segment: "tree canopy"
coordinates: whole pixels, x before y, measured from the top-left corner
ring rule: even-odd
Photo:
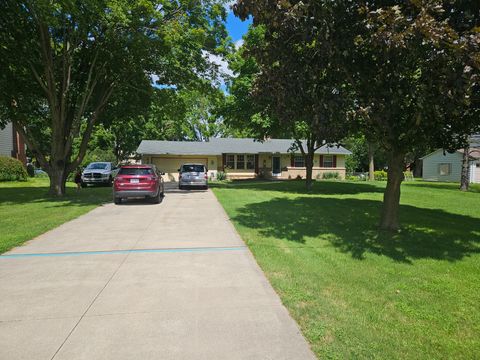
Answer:
[[[265,34],[263,47],[251,51],[260,69],[258,80],[254,83],[253,93],[266,100],[267,105],[284,122],[301,120],[309,123],[317,139],[335,139],[347,129],[364,135],[369,142],[377,144],[386,152],[388,165],[388,179],[380,225],[384,229],[397,230],[400,189],[406,157],[421,146],[450,149],[459,148],[479,125],[479,51],[480,41],[479,4],[475,2],[458,2],[434,0],[380,1],[321,0],[313,2],[295,1],[270,1],[239,0],[234,9],[242,17],[253,16],[254,26],[263,26]]]
[[[239,82],[238,91],[251,84],[249,95],[261,110],[262,118],[269,120],[264,128],[272,134],[281,133],[296,140],[293,148],[304,154],[307,171],[306,182],[308,189],[311,185],[312,177],[313,157],[315,150],[326,143],[338,143],[347,133],[347,112],[352,106],[352,101],[347,74],[344,70],[344,58],[341,45],[345,38],[342,30],[348,22],[348,10],[343,3],[331,3],[320,8],[316,3],[290,3],[239,1],[234,11],[244,18],[253,14],[254,24],[251,37],[246,39],[244,56],[254,58],[258,71],[250,82],[248,77],[243,78],[248,82]],[[321,22],[315,21],[319,11],[323,17]],[[302,145],[301,139],[306,140],[306,147]],[[253,66],[246,60],[245,65]]]
[[[27,146],[50,176],[52,194],[60,195],[64,194],[66,176],[79,165],[85,155],[91,135],[97,125],[108,119],[105,115],[113,113],[139,115],[139,105],[148,103],[153,94],[151,84],[153,76],[158,84],[174,85],[179,89],[187,87],[200,78],[213,78],[216,72],[206,55],[210,52],[222,53],[229,49],[224,25],[225,9],[222,1],[208,0],[202,2],[161,0],[145,0],[132,2],[125,0],[64,0],[52,2],[47,0],[23,1],[8,0],[3,3],[1,16],[0,51],[0,101],[1,121],[12,121],[25,139]],[[73,146],[75,142],[80,143],[75,152]]]

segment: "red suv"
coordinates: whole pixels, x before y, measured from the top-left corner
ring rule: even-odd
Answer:
[[[154,165],[129,165],[127,166],[122,166],[114,180],[113,189],[113,199],[115,204],[120,204],[123,199],[134,197],[144,197],[151,200],[155,203],[159,203],[164,195],[164,185],[162,177],[163,173],[160,173]]]

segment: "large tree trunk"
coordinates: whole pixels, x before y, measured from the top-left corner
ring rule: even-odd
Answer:
[[[306,187],[308,191],[310,191],[312,187],[313,179],[312,180],[313,168],[313,155],[309,153],[305,155],[306,175]]]
[[[388,161],[388,175],[387,186],[385,190],[380,224],[380,229],[392,231],[398,230],[399,226],[400,189],[404,176],[403,172],[404,164],[404,154],[390,154]]]
[[[461,181],[460,186],[460,190],[463,191],[468,191],[469,187],[469,154],[470,150],[468,146],[464,148],[464,150],[462,160]]]
[[[417,158],[416,160],[415,158],[413,169],[413,175],[415,178],[420,177],[422,177],[422,167],[423,165],[422,160]]]
[[[369,181],[373,181],[374,179],[374,170],[375,172],[374,163],[374,152],[373,145],[370,143],[368,143],[368,147],[369,163]]]
[[[49,194],[53,196],[61,196],[65,195],[66,184],[66,180],[68,176],[68,172],[63,164],[57,164],[52,164],[48,173],[50,182]]]

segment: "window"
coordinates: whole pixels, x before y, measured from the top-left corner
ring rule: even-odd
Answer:
[[[236,169],[245,169],[245,155],[236,155],[237,159],[236,164]]]
[[[86,168],[86,169],[97,170],[103,170],[107,169],[108,164],[106,163],[90,163]]]
[[[204,165],[189,164],[187,165],[183,165],[181,169],[181,172],[206,172]]]
[[[119,174],[120,175],[153,175],[154,173],[153,169],[151,168],[134,168],[124,167],[120,169]]]
[[[250,169],[255,169],[255,155],[246,155],[247,159],[246,168],[252,170]]]
[[[226,157],[226,166],[231,169],[243,170],[247,169],[250,170],[254,170],[255,168],[255,155],[251,154],[227,154]]]
[[[333,168],[333,155],[323,155],[323,167]]]
[[[231,169],[234,169],[235,167],[235,155],[227,155],[226,158],[226,166]]]
[[[294,159],[294,167],[305,167],[305,160],[303,156],[295,156]]]
[[[451,171],[451,164],[449,163],[440,163],[438,169],[439,175],[444,176],[450,175]]]

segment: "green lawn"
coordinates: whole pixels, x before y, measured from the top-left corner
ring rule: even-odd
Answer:
[[[384,183],[315,182],[312,193],[305,193],[303,181],[284,182],[244,182],[216,185],[213,190],[284,303],[298,323],[317,356],[322,359],[479,359],[480,349],[480,187],[473,187],[470,193],[462,193],[457,190],[458,184],[432,184],[421,182],[405,183],[402,187],[401,220],[404,226],[401,232],[395,235],[379,232],[376,227],[383,194]]]
[[[83,214],[91,210],[100,204],[111,200],[111,189],[104,187],[82,189],[79,193],[73,188],[75,184],[69,182],[66,196],[61,199],[52,198],[47,195],[49,182],[47,178],[38,178],[23,182],[0,182],[0,254],[20,244]]]

